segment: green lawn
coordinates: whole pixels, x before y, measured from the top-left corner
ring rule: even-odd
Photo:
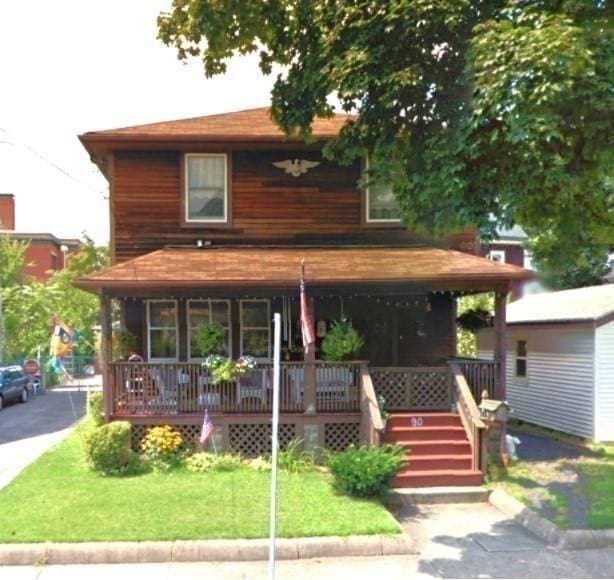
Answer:
[[[0,493],[0,543],[55,541],[60,542],[125,540],[156,540],[234,538],[262,538],[268,535],[268,494],[270,473],[256,471],[247,467],[233,472],[193,473],[181,468],[166,474],[154,473],[122,478],[102,477],[88,470],[83,463],[78,436],[73,434],[29,467]],[[278,532],[283,537],[388,533],[398,533],[400,528],[390,513],[378,502],[355,499],[335,494],[327,475],[317,472],[298,474],[279,473]]]

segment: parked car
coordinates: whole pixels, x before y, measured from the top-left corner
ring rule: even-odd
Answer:
[[[29,383],[30,379],[24,374],[23,369],[19,366],[10,366],[6,367],[0,367],[0,411],[6,403],[13,401],[18,401],[24,403],[28,401],[29,395]]]

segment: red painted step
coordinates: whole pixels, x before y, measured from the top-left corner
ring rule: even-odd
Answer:
[[[458,454],[446,455],[415,455],[410,453],[408,456],[409,465],[402,471],[412,472],[434,470],[470,470],[472,466],[472,454],[462,455]]]
[[[394,487],[464,486],[479,485],[482,481],[482,474],[472,469],[472,457],[471,448],[459,416],[452,413],[439,412],[435,413],[421,412],[423,413],[395,413],[390,416],[383,441],[387,443],[396,443],[406,448],[408,463],[396,476],[393,482]]]
[[[426,455],[464,455],[471,454],[471,448],[469,442],[466,440],[452,440],[430,441],[417,441],[396,443],[409,449],[412,458],[417,456]]]
[[[389,417],[388,424],[388,428],[403,427],[427,427],[450,426],[461,426],[460,416],[450,413],[426,413],[422,414],[410,413],[395,413]]]
[[[393,481],[393,487],[427,487],[462,486],[474,486],[481,485],[482,481],[482,475],[479,471],[465,470],[426,470],[410,472],[404,471],[396,475]]]
[[[423,441],[460,440],[466,440],[466,436],[464,428],[460,426],[452,427],[399,427],[387,428],[383,438],[385,442],[393,443],[400,442]]]

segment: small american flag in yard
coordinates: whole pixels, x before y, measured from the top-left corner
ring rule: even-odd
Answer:
[[[214,432],[214,426],[209,416],[207,409],[205,412],[200,438],[200,444],[204,444],[207,440]]]

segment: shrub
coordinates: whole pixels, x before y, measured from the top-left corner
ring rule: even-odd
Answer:
[[[242,467],[245,465],[245,461],[240,455],[229,453],[223,453],[225,454],[215,455],[215,460],[213,465],[213,469],[219,471],[233,471]]]
[[[131,428],[129,422],[118,421],[97,426],[91,423],[80,431],[87,465],[92,469],[106,475],[118,475],[134,472],[138,466],[138,455],[131,450]]]
[[[257,457],[257,458],[249,460],[247,463],[250,468],[259,471],[271,471],[272,465],[270,461],[263,457]]]
[[[88,392],[87,403],[87,415],[92,421],[96,426],[102,425],[104,419],[103,412],[103,396],[101,392]]]
[[[213,468],[215,461],[216,455],[209,453],[196,453],[186,458],[185,462],[186,468],[190,471],[203,473],[209,471]]]
[[[326,361],[340,361],[345,357],[356,353],[362,348],[364,341],[356,329],[352,326],[350,322],[345,320],[342,320],[333,322],[322,343],[322,350]]]
[[[352,445],[344,451],[339,453],[329,453],[327,457],[328,466],[334,478],[338,489],[349,495],[362,497],[383,496],[388,490],[392,479],[398,470],[404,463],[404,449],[398,446],[388,445],[379,447],[356,446]]]
[[[300,449],[303,442],[302,439],[297,438],[290,441],[284,450],[279,451],[277,459],[277,464],[280,469],[293,473],[297,473],[313,469],[315,465],[315,458],[313,454]]]
[[[178,460],[179,452],[183,442],[181,434],[170,426],[166,425],[154,427],[148,430],[141,443],[141,449],[145,456],[151,463],[154,468],[161,469],[166,469]]]

